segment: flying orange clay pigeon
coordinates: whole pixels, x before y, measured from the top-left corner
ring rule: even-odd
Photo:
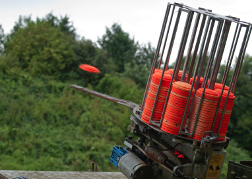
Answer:
[[[100,73],[100,70],[95,67],[94,67],[90,65],[84,64],[82,64],[78,67],[85,71],[87,71],[93,73]]]

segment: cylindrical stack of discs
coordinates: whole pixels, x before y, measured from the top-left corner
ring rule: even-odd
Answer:
[[[228,127],[229,122],[235,97],[233,93],[230,92],[229,95],[228,99],[224,113],[224,114],[221,127],[220,129],[219,136],[218,140],[225,140],[226,134]],[[222,96],[219,109],[218,110],[217,117],[214,126],[213,132],[216,133],[218,132],[218,127],[219,127],[222,114],[222,113],[224,106],[228,91],[226,90],[224,90]],[[216,91],[220,96],[221,92],[221,89],[217,89]]]
[[[177,80],[175,81],[181,81],[181,79],[183,71],[181,70],[180,69],[177,77]],[[172,75],[174,70],[175,69],[169,69],[168,72]],[[188,76],[187,75],[186,73],[185,76],[184,82],[186,82]]]
[[[221,89],[222,89],[223,85],[224,84],[216,83],[215,82],[214,89],[214,90]],[[229,87],[225,85],[224,90],[228,90],[229,88]]]
[[[156,97],[157,92],[161,77],[163,71],[159,69],[156,69],[152,77],[151,82],[147,96],[145,103],[144,108],[141,119],[145,122],[149,124],[150,119],[154,104]],[[164,74],[159,92],[157,99],[157,100],[153,114],[152,121],[155,122],[159,122],[161,118],[164,106],[168,91],[172,76],[166,71]]]
[[[218,93],[214,90],[209,89],[205,89],[205,93],[204,94],[202,104],[199,113],[194,135],[193,134],[192,138],[197,140],[201,140],[204,132],[206,131],[210,131],[211,129],[214,118],[218,103],[219,97],[220,97]],[[195,120],[196,116],[199,106],[201,98],[203,92],[203,88],[201,88],[196,91],[196,93],[191,114],[190,115],[188,124],[187,129],[189,133],[192,133]]]
[[[172,83],[171,93],[170,94],[166,109],[162,123],[162,125],[160,129],[168,133],[178,135],[179,131],[182,121],[190,91],[191,87],[188,83],[179,81]],[[189,104],[183,125],[183,129],[184,128],[190,107],[191,101],[194,93],[194,89],[193,89],[190,100]]]
[[[195,78],[196,80],[194,82],[194,87],[196,91],[199,87],[200,89],[203,82],[203,77],[200,77],[199,83],[197,88],[195,88],[195,87],[197,80],[197,75]],[[189,84],[191,84],[191,86],[193,82],[193,78],[194,77],[190,78]]]

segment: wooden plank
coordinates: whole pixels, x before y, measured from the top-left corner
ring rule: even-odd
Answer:
[[[118,172],[75,172],[51,171],[25,171],[5,170],[0,170],[0,174],[1,174],[9,179],[11,179],[15,177],[24,176],[22,177],[27,177],[30,179],[98,179],[96,178],[103,179],[127,179],[122,173]]]

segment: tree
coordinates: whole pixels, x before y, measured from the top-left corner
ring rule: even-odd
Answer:
[[[69,17],[66,15],[59,18],[51,13],[50,13],[45,16],[46,17],[41,19],[37,17],[37,22],[39,21],[46,22],[53,27],[55,27],[57,28],[66,35],[74,39],[75,39],[76,35],[76,30],[73,26],[73,24],[69,21]],[[7,39],[7,41],[9,41],[15,36],[19,29],[24,29],[29,23],[33,22],[36,23],[31,19],[31,15],[29,16],[19,16],[19,18],[17,22],[15,22],[15,24],[10,34],[6,37]]]
[[[59,18],[55,16],[51,13],[50,13],[46,15],[46,17],[41,19],[41,21],[44,21],[49,23],[52,27],[56,27],[57,28],[62,32],[65,34],[74,38],[76,37],[76,30],[73,25],[69,20],[69,17],[67,15],[63,16],[62,16]]]
[[[72,68],[77,70],[76,71],[78,72],[79,76],[82,81],[87,84],[89,83],[93,85],[97,85],[100,79],[103,78],[106,73],[113,74],[116,70],[116,66],[113,62],[111,58],[109,58],[108,52],[102,49],[99,49],[96,44],[89,40],[83,38],[80,40],[75,41],[74,46],[75,58],[76,56],[75,62],[72,66]],[[87,64],[92,65],[98,68],[101,72],[100,74],[94,74],[78,69],[79,64]]]
[[[116,24],[113,24],[111,28],[112,29],[110,29],[106,27],[106,34],[103,35],[102,38],[98,38],[98,42],[101,47],[108,52],[113,61],[117,66],[117,71],[121,73],[125,71],[125,69],[124,65],[129,62],[133,62],[132,61],[137,50],[137,44],[135,44],[134,39],[129,38],[129,34],[123,31],[120,25]]]
[[[138,47],[138,49],[136,53],[133,61],[125,64],[125,69],[124,76],[128,77],[132,79],[138,84],[141,86],[139,87],[145,87],[145,86],[147,82],[154,58],[156,49],[151,46],[151,43],[148,43],[147,46],[145,45]]]
[[[58,29],[50,25],[46,22],[41,21],[37,19],[37,22],[29,22],[25,28],[20,28],[10,40],[6,44],[6,53],[14,56],[19,61],[22,68],[30,72],[31,75],[37,77],[42,74],[49,75],[53,75],[59,77],[63,72],[66,73],[72,70],[68,67],[73,63],[75,54],[74,53],[73,48],[65,38],[63,33]]]
[[[233,139],[236,139],[239,145],[246,149],[250,150],[251,148],[252,138],[252,134],[251,130],[252,126],[252,111],[251,113],[252,103],[251,99],[252,97],[252,75],[251,71],[252,67],[252,57],[248,55],[246,55],[243,62],[238,81],[237,82],[235,93],[235,99],[229,124],[228,133],[227,135]],[[223,74],[225,69],[225,65],[221,65],[219,73],[217,82],[221,82]],[[229,86],[234,69],[234,66],[229,72],[226,84],[227,85]]]
[[[32,22],[31,18],[31,14],[30,16],[22,16],[20,15],[18,20],[19,21],[15,22],[15,24],[12,30],[11,29],[11,33],[7,36],[7,41],[10,41],[12,38],[13,37],[15,36],[18,31],[18,30],[23,29],[31,22]]]
[[[0,25],[0,55],[3,53],[4,49],[4,44],[5,38],[4,31],[1,24]]]

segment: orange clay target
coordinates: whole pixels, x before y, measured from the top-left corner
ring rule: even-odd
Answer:
[[[228,98],[227,103],[225,109],[224,108],[225,103],[229,88],[226,86],[225,85],[224,89],[220,103],[220,106],[217,115],[213,130],[215,134],[216,133],[217,133],[219,128],[220,122],[222,115],[223,111],[224,113],[222,123],[220,129],[219,135],[223,134],[223,136],[219,137],[218,140],[225,140],[226,133],[228,128],[228,125],[230,118],[235,97],[233,93],[230,92]],[[222,90],[223,84],[220,84],[216,83],[214,87],[216,92],[220,95]]]
[[[166,109],[164,116],[164,120],[162,121],[162,125],[160,129],[166,132],[171,134],[178,135],[180,126],[183,125],[183,128],[185,125],[186,119],[183,124],[181,124],[185,110],[185,107],[189,96],[189,92],[192,86],[187,83],[179,81],[177,81],[172,83],[172,86],[171,91]],[[186,114],[185,119],[187,118],[188,112],[186,112]],[[194,90],[194,88],[192,92],[193,94]],[[190,108],[189,106],[188,109]]]
[[[201,105],[195,130],[195,134],[191,137],[197,140],[201,140],[204,132],[206,131],[210,131],[214,118],[217,108],[219,97],[220,97],[218,93],[214,90],[209,89],[205,89],[205,91],[203,97],[202,105]],[[193,104],[192,111],[190,115],[188,124],[187,129],[190,134],[192,132],[195,121],[195,120],[199,107],[200,100],[203,92],[203,88],[199,88],[196,92],[196,96]]]
[[[91,66],[92,65],[83,64],[78,67],[85,71],[93,73],[100,73],[100,70],[95,67]]]
[[[163,70],[157,69],[156,69],[152,77],[149,89],[145,103],[144,108],[141,119],[144,121],[144,122],[149,124],[149,122],[152,112],[154,105],[156,97],[157,99],[153,113],[152,120],[152,121],[159,122],[161,118],[163,109],[164,107],[166,98],[171,80],[171,76],[166,70],[164,73],[163,80],[162,78],[161,85],[159,90],[158,97],[157,95],[158,87],[160,83],[161,75],[162,77]]]

